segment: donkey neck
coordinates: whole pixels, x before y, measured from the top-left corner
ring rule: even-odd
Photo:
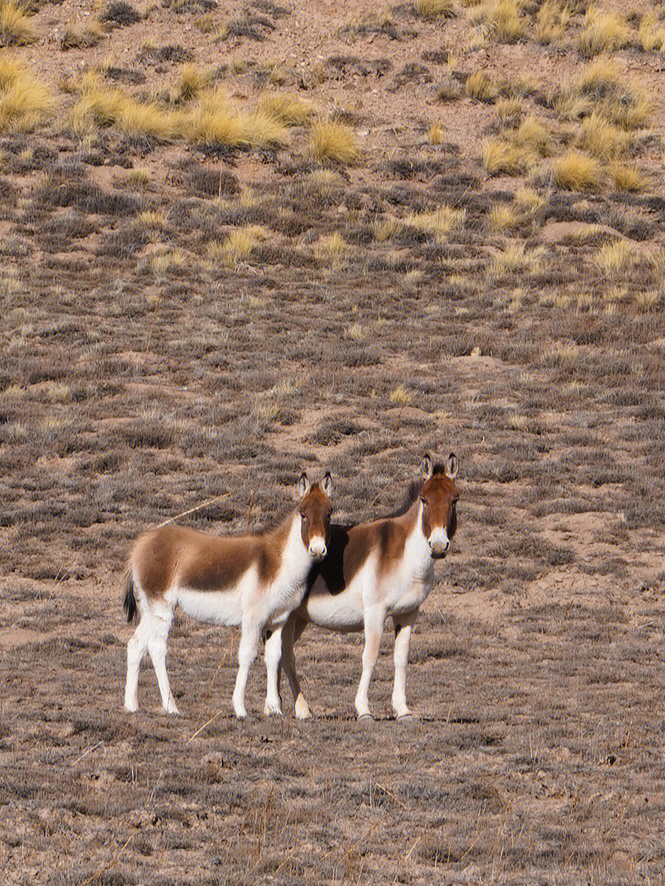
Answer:
[[[428,542],[422,530],[422,504],[417,499],[406,513],[398,519],[402,523],[405,537],[403,557],[408,570],[414,577],[423,577],[432,571],[433,563]]]
[[[288,588],[299,586],[304,582],[311,566],[311,557],[303,542],[298,509],[295,510],[272,532],[264,539],[272,547],[279,559],[277,569],[273,581],[274,585],[281,587]]]

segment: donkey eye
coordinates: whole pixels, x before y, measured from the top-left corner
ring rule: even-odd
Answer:
[[[306,514],[303,512],[302,511],[300,515],[303,522],[304,522],[308,519]]]

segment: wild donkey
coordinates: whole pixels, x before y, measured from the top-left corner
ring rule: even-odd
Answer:
[[[164,708],[168,713],[177,714],[178,710],[170,688],[166,668],[167,638],[176,605],[195,619],[218,624],[242,626],[237,660],[239,665],[233,698],[234,712],[239,719],[246,716],[244,700],[248,671],[255,657],[262,629],[269,627],[272,631],[271,653],[276,656],[275,663],[267,656],[268,667],[276,669],[281,655],[281,633],[290,613],[302,600],[311,566],[326,556],[329,537],[332,481],[328,472],[320,483],[310,484],[304,472],[298,480],[299,505],[275,530],[264,534],[239,537],[216,537],[183,527],[169,526],[150,531],[137,540],[129,560],[124,606],[129,622],[140,612],[140,623],[128,644],[125,708],[132,712],[138,709],[137,687],[140,663],[147,650],[153,662]],[[279,694],[269,688],[265,706],[265,713],[281,713]]]
[[[286,672],[295,701],[295,714],[299,720],[312,716],[296,675],[294,647],[308,623],[339,632],[365,630],[362,674],[355,701],[358,719],[371,718],[368,697],[368,688],[378,654],[385,617],[392,616],[395,633],[394,660],[395,675],[392,705],[397,719],[411,716],[405,697],[406,668],[412,629],[421,606],[433,586],[434,560],[445,557],[457,527],[456,507],[459,491],[454,481],[458,467],[457,457],[451,453],[445,466],[435,465],[427,454],[421,463],[422,480],[412,483],[405,505],[395,514],[372,522],[350,526],[331,525],[328,554],[324,562],[313,567],[309,577],[307,595],[289,619],[281,637],[269,637],[265,646],[269,697],[278,697],[280,671],[279,656],[272,644],[283,647],[281,664]]]

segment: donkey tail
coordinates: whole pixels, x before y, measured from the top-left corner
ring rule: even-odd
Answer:
[[[128,569],[126,576],[125,593],[123,604],[123,608],[126,614],[128,623],[131,623],[136,620],[138,610],[134,590],[134,582],[132,570]]]

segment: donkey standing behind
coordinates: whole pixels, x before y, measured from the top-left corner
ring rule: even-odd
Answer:
[[[371,718],[368,699],[368,687],[377,659],[385,618],[392,616],[395,633],[394,657],[395,675],[392,704],[397,719],[411,716],[405,693],[406,672],[411,634],[419,609],[433,586],[434,560],[445,557],[457,527],[456,507],[459,491],[454,481],[458,467],[457,457],[451,453],[445,466],[433,464],[429,454],[421,462],[422,481],[412,483],[405,506],[394,515],[372,522],[350,526],[332,525],[327,558],[311,570],[306,597],[289,619],[281,637],[275,639],[275,646],[283,646],[281,664],[286,672],[295,701],[295,714],[299,720],[312,716],[296,675],[294,646],[309,622],[334,632],[365,631],[362,674],[355,701],[358,719]],[[265,653],[268,672],[268,696],[279,697],[280,658],[272,646],[274,635],[266,641]]]
[[[302,600],[310,567],[326,556],[329,537],[332,481],[328,472],[320,483],[311,485],[303,472],[298,481],[299,505],[275,530],[264,534],[239,537],[217,537],[184,527],[170,526],[150,531],[138,539],[130,556],[124,605],[129,622],[133,620],[138,608],[140,623],[128,644],[125,707],[130,713],[138,709],[137,689],[140,663],[148,650],[155,669],[164,709],[171,714],[179,713],[169,685],[166,667],[167,638],[176,606],[195,619],[216,624],[242,626],[237,660],[239,665],[233,698],[234,712],[239,719],[246,716],[244,700],[248,671],[255,657],[261,632],[266,626],[272,630],[271,654],[277,656],[275,661],[266,653],[267,667],[276,670],[281,656],[281,633],[290,613]],[[281,713],[279,694],[269,687],[265,707],[265,713]]]

